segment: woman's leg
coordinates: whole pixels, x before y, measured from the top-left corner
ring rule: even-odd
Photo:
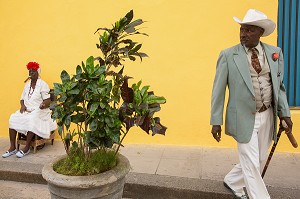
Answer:
[[[23,150],[24,153],[27,153],[30,148],[32,139],[35,134],[32,132],[28,131],[27,134],[26,144],[24,149]]]
[[[10,147],[8,151],[10,152],[15,150],[16,148],[16,139],[17,131],[13,129],[11,129],[9,128],[10,145]]]

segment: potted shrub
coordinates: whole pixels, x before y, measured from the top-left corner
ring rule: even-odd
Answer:
[[[101,52],[99,57],[90,56],[87,60],[76,67],[75,74],[71,76],[65,69],[61,73],[61,83],[54,83],[54,93],[57,99],[53,109],[52,116],[58,123],[58,132],[63,142],[67,155],[60,157],[49,164],[45,165],[42,172],[43,177],[47,180],[52,198],[122,198],[125,175],[129,172],[130,166],[128,160],[118,152],[122,142],[132,126],[137,126],[148,133],[152,130],[152,135],[159,134],[165,135],[166,128],[160,123],[160,119],[153,115],[160,110],[160,105],[166,102],[164,97],[157,96],[149,90],[149,86],[142,86],[140,81],[129,86],[130,77],[123,74],[125,68],[124,63],[126,59],[131,61],[140,60],[148,56],[140,51],[142,44],[138,44],[131,39],[132,35],[147,35],[138,31],[137,27],[145,22],[141,19],[133,20],[133,11],[131,10],[110,28],[98,28],[95,33],[99,34],[99,43],[97,47]]]

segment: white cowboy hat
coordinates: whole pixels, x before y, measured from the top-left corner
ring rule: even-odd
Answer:
[[[241,24],[252,25],[260,27],[264,29],[264,32],[262,36],[267,36],[271,34],[275,29],[276,25],[272,20],[268,19],[266,15],[263,13],[257,10],[253,9],[249,9],[246,14],[243,20],[242,21],[236,17],[233,17],[233,18],[237,23]]]

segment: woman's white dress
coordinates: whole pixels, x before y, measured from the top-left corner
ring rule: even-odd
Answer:
[[[37,135],[44,138],[49,138],[51,132],[57,128],[56,122],[51,118],[51,111],[49,108],[43,109],[38,108],[43,101],[43,99],[51,98],[49,93],[50,89],[46,82],[38,78],[34,91],[30,90],[30,85],[31,81],[26,83],[21,96],[21,100],[24,100],[24,103],[28,110],[22,113],[21,114],[20,110],[17,111],[10,116],[9,123],[9,128],[14,129],[17,131],[26,135],[28,131],[32,132]]]

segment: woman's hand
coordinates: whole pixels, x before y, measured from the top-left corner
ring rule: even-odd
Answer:
[[[44,109],[47,108],[45,103],[43,102],[42,102],[39,107],[40,109]]]
[[[40,105],[39,108],[42,109],[48,108],[50,106],[50,102],[51,102],[50,98],[44,100],[43,101]]]
[[[21,113],[25,112],[27,109],[28,108],[24,105],[21,105],[20,112]]]

